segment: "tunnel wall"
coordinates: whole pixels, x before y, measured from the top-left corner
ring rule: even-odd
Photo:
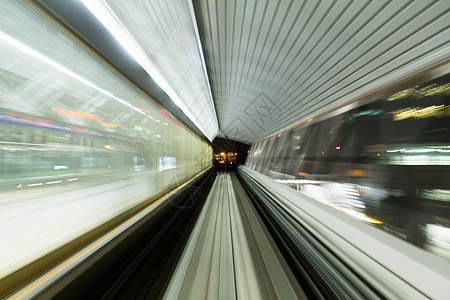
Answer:
[[[444,257],[450,259],[449,199],[450,183],[448,175],[450,171],[450,67],[448,63],[444,63],[408,79],[396,83],[368,97],[357,99],[350,104],[311,119],[253,144],[246,162],[246,166],[291,187],[315,200],[335,208],[411,243]]]
[[[96,52],[87,46],[64,26],[22,1],[1,1],[0,8],[0,195],[1,200],[0,231],[0,278],[130,209],[182,183],[211,165],[212,150],[211,146],[174,117],[168,110],[141,90],[115,69]]]

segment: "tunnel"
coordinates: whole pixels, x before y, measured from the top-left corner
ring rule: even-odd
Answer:
[[[450,1],[295,0],[5,0],[0,3],[0,299],[446,299],[450,294]]]

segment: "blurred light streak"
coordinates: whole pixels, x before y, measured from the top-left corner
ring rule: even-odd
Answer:
[[[413,155],[410,154],[406,155],[398,155],[390,157],[385,163],[395,165],[450,165],[450,155]]]
[[[446,202],[450,202],[450,190],[440,189],[423,189],[421,192],[421,196],[424,198],[432,200],[442,201]]]
[[[145,112],[150,114],[151,113],[150,110],[140,107],[139,108],[139,109]],[[140,98],[139,99],[142,101]]]
[[[47,185],[60,183],[63,181],[61,180],[57,180],[59,181],[53,181],[45,183],[47,184]]]
[[[419,107],[399,109],[389,113],[392,114],[395,121],[399,121],[404,120],[410,118],[419,119],[433,117],[441,118],[450,116],[450,105],[446,105],[442,104],[443,105],[436,105],[425,107]]]
[[[351,169],[350,171],[349,169],[348,175],[354,177],[360,177],[367,176],[367,171],[360,169]]]
[[[176,91],[174,90],[138,43],[105,1],[80,0],[112,35],[119,43],[136,61],[170,98],[186,115],[205,135],[211,142],[217,133],[218,129],[218,124],[209,124],[214,130],[212,131],[205,128],[185,103],[181,99]],[[217,123],[217,119],[214,112],[214,119]],[[213,104],[211,96],[210,102]]]
[[[112,128],[116,128],[121,126],[110,123],[100,122],[100,125],[103,127]]]
[[[433,224],[426,224],[426,233],[428,238],[428,242],[431,244],[447,250],[450,250],[450,228],[442,226],[443,225]]]
[[[408,96],[413,94],[415,90],[416,87],[412,87],[414,88],[409,88],[396,93],[387,98],[387,101],[392,101],[404,98]]]
[[[65,109],[64,109],[57,107],[51,107],[51,111],[54,112],[56,112],[63,115],[67,115],[71,117],[79,118],[92,119],[104,119],[104,118],[97,115],[91,113],[79,112],[72,111]]]
[[[335,205],[330,205],[333,207],[341,211],[345,212],[345,213],[363,221],[368,222],[374,224],[382,224],[383,222],[356,211],[351,209],[346,208]]]
[[[54,166],[54,170],[61,170],[68,169],[68,166],[64,165],[60,165],[58,166]]]
[[[308,180],[300,179],[296,180],[290,179],[274,179],[274,181],[279,183],[286,184],[318,184],[321,182],[314,180]],[[308,173],[303,173],[306,174]]]
[[[450,83],[445,84],[441,85],[438,85],[435,83],[432,84],[427,86],[420,89],[416,89],[419,87],[417,86],[403,90],[392,95],[388,98],[387,97],[387,101],[392,101],[397,100],[408,97],[409,96],[413,96],[418,98],[422,98],[428,96],[433,96],[441,94],[444,95],[450,95]]]
[[[166,115],[173,119],[174,120],[176,120],[170,113],[164,110],[159,110],[160,113],[161,111],[161,113]]]
[[[344,207],[335,203],[337,201],[343,202],[347,205],[359,209],[364,209],[365,205],[360,200],[360,194],[353,185],[347,184],[341,184],[330,182],[324,182],[315,180],[295,179],[274,179],[275,182],[286,184],[297,184],[297,191],[300,191],[307,196],[317,201],[334,208],[362,221],[374,224],[382,224],[382,221],[375,219],[353,209]]]
[[[0,31],[0,39],[33,57],[38,59],[43,62],[68,75],[77,80],[101,93],[125,105],[138,112],[147,116],[147,114],[139,109],[128,102],[122,99],[115,96],[110,92],[103,89],[61,65],[49,58],[43,55],[37,51],[24,44],[4,33]]]
[[[72,126],[67,126],[55,123],[48,120],[37,118],[31,116],[23,115],[13,115],[12,113],[8,114],[0,113],[0,122],[14,124],[29,126],[34,127],[38,127],[52,130],[68,132],[69,133],[84,134],[99,137],[105,136],[97,132],[91,131],[83,128]],[[28,145],[30,143],[12,142],[4,142],[0,142],[0,143],[19,144],[24,144]]]

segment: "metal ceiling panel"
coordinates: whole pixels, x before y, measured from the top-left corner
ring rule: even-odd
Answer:
[[[220,127],[220,136],[247,143],[252,143],[299,121],[303,121],[374,91],[450,58],[450,1],[373,1],[325,0],[321,1],[293,0],[248,0],[244,1],[206,0],[193,0]]]

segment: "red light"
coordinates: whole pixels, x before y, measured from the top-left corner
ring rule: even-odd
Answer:
[[[57,107],[51,107],[51,111],[54,112],[56,112],[63,115],[67,115],[71,117],[79,118],[92,119],[104,119],[104,118],[94,114],[88,113],[71,111],[66,109],[64,109]]]
[[[164,110],[160,110],[158,111],[166,115],[175,120],[175,118],[170,114],[166,111]]]
[[[104,122],[100,122],[100,125],[103,127],[112,128],[116,127],[120,127],[121,126],[109,123]]]
[[[151,113],[150,110],[140,107],[139,108],[140,110],[148,113]]]

